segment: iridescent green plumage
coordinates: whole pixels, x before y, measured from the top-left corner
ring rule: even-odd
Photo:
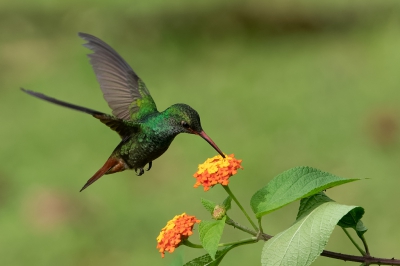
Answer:
[[[145,84],[119,54],[108,45],[99,39],[89,34],[79,33],[79,36],[88,42],[83,45],[95,52],[88,55],[104,97],[112,111],[113,116],[97,111],[58,100],[37,92],[21,89],[26,93],[44,100],[69,108],[90,114],[118,133],[122,140],[102,167],[85,184],[81,191],[105,174],[109,174],[133,168],[139,176],[144,173],[144,168],[148,163],[150,169],[153,161],[165,152],[178,133],[187,133],[199,135],[218,151],[223,157],[224,155],[212,140],[206,134],[201,127],[199,114],[187,104],[175,104],[162,112],[158,112],[156,105]]]

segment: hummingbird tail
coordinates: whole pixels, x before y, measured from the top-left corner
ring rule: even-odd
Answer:
[[[22,88],[21,89],[22,91],[30,95],[43,100],[65,107],[75,110],[93,115],[105,115],[104,113],[91,109],[84,107],[65,102],[48,96],[41,93],[36,92]]]
[[[101,177],[106,174],[118,172],[126,170],[125,169],[125,164],[122,159],[118,159],[113,157],[110,157],[102,167],[90,178],[82,188],[80,191],[81,192],[96,181]]]

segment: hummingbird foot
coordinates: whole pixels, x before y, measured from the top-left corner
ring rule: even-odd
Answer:
[[[152,167],[152,162],[151,160],[148,164],[148,165],[147,169],[144,170],[149,171]]]
[[[137,168],[139,169],[135,169],[135,171],[138,177],[139,176],[140,176],[144,174],[144,169],[142,168]]]

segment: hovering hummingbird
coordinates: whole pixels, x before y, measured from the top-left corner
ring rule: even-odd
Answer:
[[[122,140],[114,150],[103,166],[90,178],[80,191],[82,191],[104,175],[123,171],[127,169],[134,169],[138,176],[143,175],[145,166],[147,171],[152,167],[152,161],[161,156],[168,148],[175,137],[180,133],[186,133],[198,135],[208,142],[221,156],[226,157],[223,153],[201,127],[199,114],[187,104],[174,104],[162,112],[158,111],[155,103],[143,81],[137,75],[123,58],[112,48],[97,37],[84,33],[78,33],[80,37],[88,42],[83,45],[93,51],[88,57],[95,73],[104,97],[112,111],[111,115],[55,99],[43,94],[21,88],[21,90],[37,98],[59,105],[89,114],[98,119],[103,123],[118,133]]]

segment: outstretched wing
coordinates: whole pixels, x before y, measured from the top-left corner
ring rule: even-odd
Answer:
[[[136,74],[128,64],[114,49],[98,38],[85,33],[79,33],[78,35],[88,42],[84,46],[92,50],[94,53],[88,55],[91,64],[96,75],[105,99],[112,110],[112,113],[117,117],[124,120],[137,120],[151,113],[157,112],[156,105],[144,83]]]
[[[98,119],[103,123],[119,134],[122,139],[126,138],[126,137],[136,133],[140,130],[140,123],[135,123],[131,121],[125,121],[119,118],[114,117],[92,109],[65,102],[48,96],[41,93],[36,92],[28,90],[21,88],[22,91],[30,95],[43,100],[65,107],[82,112],[89,114]]]

